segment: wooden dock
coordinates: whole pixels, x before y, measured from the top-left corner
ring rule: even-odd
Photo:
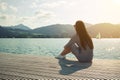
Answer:
[[[72,59],[62,60],[55,59],[54,57],[48,57],[38,56],[18,54],[12,54],[0,53],[0,79],[38,79],[42,80],[59,79],[77,79],[75,80],[80,79],[116,79],[114,80],[120,79],[120,60],[111,60],[95,59],[94,58],[93,63],[80,63],[77,61]]]

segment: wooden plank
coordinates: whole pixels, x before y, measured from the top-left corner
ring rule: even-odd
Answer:
[[[9,54],[4,53],[0,53],[0,79],[9,79],[7,78],[14,79],[120,79],[120,69],[119,71],[120,64],[120,60],[112,60],[94,59],[92,64],[88,63],[80,63],[75,59],[63,60],[59,60],[52,57],[41,56],[27,55]]]

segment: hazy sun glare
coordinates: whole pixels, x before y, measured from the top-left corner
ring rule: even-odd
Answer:
[[[115,4],[115,5],[120,7],[120,0],[112,0],[113,4]]]
[[[80,19],[84,21],[85,22],[93,24],[100,23],[111,23],[120,24],[120,15],[119,17],[120,11],[120,0],[20,0],[19,3],[17,1],[19,0],[0,0],[0,25],[7,26],[21,24],[23,24],[32,28],[41,27],[39,26],[44,26],[52,24],[74,24],[76,20]]]

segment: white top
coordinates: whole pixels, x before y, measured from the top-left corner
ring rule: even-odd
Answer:
[[[92,59],[93,55],[93,49],[90,49],[88,45],[86,45],[86,49],[83,48],[80,43],[79,36],[77,35],[73,35],[75,36],[72,36],[70,40],[64,47],[65,48],[72,48],[70,49],[74,48],[72,46],[74,45],[79,48],[74,49],[74,51],[74,52],[78,52],[76,51],[75,50],[79,49],[79,53],[74,53],[77,54],[77,57],[75,54],[76,57],[82,59],[82,60],[89,59],[89,60]]]

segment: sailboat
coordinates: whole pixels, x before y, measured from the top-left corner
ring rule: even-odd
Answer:
[[[101,39],[101,34],[99,32],[96,36],[96,39]]]

